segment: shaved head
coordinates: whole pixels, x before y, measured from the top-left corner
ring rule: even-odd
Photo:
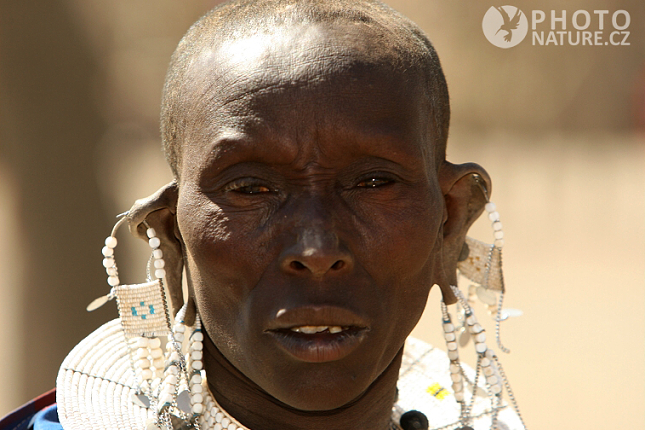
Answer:
[[[169,67],[163,92],[161,118],[161,129],[164,151],[175,177],[179,178],[186,126],[190,122],[195,101],[204,95],[219,77],[213,75],[226,73],[226,67],[218,67],[215,73],[204,76],[203,69],[194,70],[202,55],[219,51],[224,47],[245,51],[262,48],[252,43],[256,35],[274,35],[284,28],[315,26],[332,31],[326,33],[326,48],[323,59],[332,65],[327,68],[387,67],[395,74],[420,76],[424,81],[426,102],[428,108],[427,127],[433,147],[429,149],[437,167],[444,161],[450,114],[448,90],[438,57],[429,40],[416,24],[381,2],[370,0],[240,0],[226,3],[212,10],[193,25],[182,39],[174,53]],[[317,77],[311,75],[310,80],[315,81]],[[337,40],[329,41],[330,35]]]

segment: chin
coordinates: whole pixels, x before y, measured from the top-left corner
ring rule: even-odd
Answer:
[[[310,412],[322,412],[345,408],[358,401],[369,393],[379,382],[384,380],[386,374],[398,376],[398,367],[400,363],[395,350],[393,354],[387,353],[379,354],[379,358],[364,354],[356,354],[341,360],[327,363],[295,363],[286,359],[284,364],[271,372],[271,380],[265,379],[265,384],[261,388],[274,398],[293,409]]]
[[[316,379],[315,383],[305,384],[304,382],[301,387],[294,390],[269,393],[278,400],[291,408],[308,412],[320,412],[336,410],[345,407],[361,398],[368,389],[370,385],[369,381],[363,382],[347,377],[340,379],[334,376],[311,375],[311,380]]]

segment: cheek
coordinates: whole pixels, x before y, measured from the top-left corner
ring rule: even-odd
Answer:
[[[396,321],[392,322],[397,336],[407,335],[414,327],[423,313],[429,292],[440,266],[441,242],[441,230],[443,209],[440,191],[429,189],[425,197],[410,205],[395,215],[385,217],[381,222],[390,225],[373,238],[374,244],[368,248],[379,251],[374,255],[366,256],[369,266],[368,271],[383,273],[384,278],[379,283],[385,287],[389,296],[388,311]]]
[[[381,371],[389,364],[421,317],[432,285],[441,245],[440,235],[443,209],[440,191],[429,188],[420,193],[416,192],[417,199],[407,198],[406,203],[394,208],[370,208],[359,214],[360,221],[356,223],[361,237],[360,246],[356,247],[357,258],[371,277],[376,281],[378,302],[375,306],[380,306],[383,323],[379,327],[378,336],[382,338],[381,351],[378,367]]]
[[[423,314],[433,278],[433,270],[436,265],[435,258],[440,247],[440,232],[442,207],[440,203],[435,204],[441,193],[429,192],[425,198],[415,200],[408,199],[409,204],[392,213],[372,211],[372,220],[378,226],[368,229],[374,233],[365,235],[370,239],[364,249],[369,249],[372,253],[362,256],[366,269],[377,282],[384,321],[380,328],[379,335],[383,337],[382,354],[377,366],[379,370],[385,369],[399,350]]]
[[[226,254],[221,254],[217,252],[220,248],[226,247],[231,235],[227,217],[218,206],[206,201],[201,194],[193,192],[189,189],[186,191],[182,190],[178,201],[177,214],[178,225],[185,247],[186,256],[189,262],[195,262],[198,268],[210,268],[218,265],[222,258],[226,258]],[[208,278],[208,270],[196,273],[193,268],[191,275]],[[213,258],[219,255],[219,259]]]
[[[239,309],[248,289],[239,279],[239,268],[235,266],[236,256],[245,254],[244,243],[238,239],[232,241],[233,236],[230,226],[230,221],[222,209],[199,193],[195,192],[187,187],[180,194],[177,211],[177,220],[185,248],[186,269],[190,291],[194,298],[206,327],[218,326],[218,330],[211,331],[232,336],[230,328],[239,325]]]
[[[364,243],[355,250],[365,263],[368,271],[373,274],[379,273],[382,278],[381,282],[388,285],[394,284],[404,286],[410,283],[414,285],[431,282],[434,263],[440,243],[440,231],[443,209],[440,191],[429,188],[414,198],[407,198],[404,204],[390,208],[369,208],[361,212],[359,226]]]
[[[270,231],[263,228],[258,228],[257,216],[244,212],[225,210],[198,190],[187,185],[180,192],[177,210],[177,222],[183,240],[186,256],[186,270],[189,290],[194,298],[204,325],[210,337],[231,362],[237,362],[235,358],[242,354],[239,350],[251,331],[253,308],[252,293],[273,258],[268,246]]]
[[[391,274],[392,278],[389,285],[395,285],[390,304],[389,312],[397,319],[393,323],[396,333],[407,336],[417,323],[424,311],[429,292],[432,285],[434,267],[433,252],[436,243],[434,235],[427,231],[416,231],[416,235],[411,236],[406,243],[400,244],[406,252],[400,252],[400,248],[391,252],[398,252],[396,259],[399,260]]]

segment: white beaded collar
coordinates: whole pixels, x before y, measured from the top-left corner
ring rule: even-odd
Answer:
[[[121,322],[117,319],[105,324],[82,341],[70,352],[61,365],[57,379],[57,399],[60,422],[65,430],[80,429],[106,430],[125,429],[144,429],[152,416],[151,410],[133,404],[131,398],[135,391],[136,382],[132,370]],[[431,429],[449,429],[458,427],[460,408],[449,389],[451,382],[447,356],[444,352],[416,339],[410,338],[406,342],[398,384],[399,398],[393,409],[393,422],[398,422],[401,414],[409,410],[419,410],[428,417]],[[204,413],[205,424],[209,426],[211,417],[214,429],[246,429],[241,424],[227,414],[211,397],[211,402],[206,401],[208,414]],[[473,416],[478,417],[474,422],[474,430],[490,429],[490,401],[484,397],[477,397],[474,404]],[[499,420],[509,429],[522,429],[521,423],[511,408],[505,408],[499,412]],[[474,377],[474,371],[466,366],[465,371]],[[229,420],[224,428],[225,419]]]

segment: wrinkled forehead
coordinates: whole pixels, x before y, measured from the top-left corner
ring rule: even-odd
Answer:
[[[364,25],[337,23],[333,25],[314,23],[300,25],[278,26],[242,36],[227,38],[213,46],[207,47],[196,53],[188,71],[185,97],[194,107],[208,105],[210,110],[239,99],[263,92],[275,92],[281,89],[323,87],[330,91],[342,91],[362,81],[375,83],[379,80],[400,81],[406,85],[374,85],[374,91],[388,97],[387,91],[410,91],[425,93],[425,85],[420,72],[408,64],[394,40],[389,40],[381,32]]]

